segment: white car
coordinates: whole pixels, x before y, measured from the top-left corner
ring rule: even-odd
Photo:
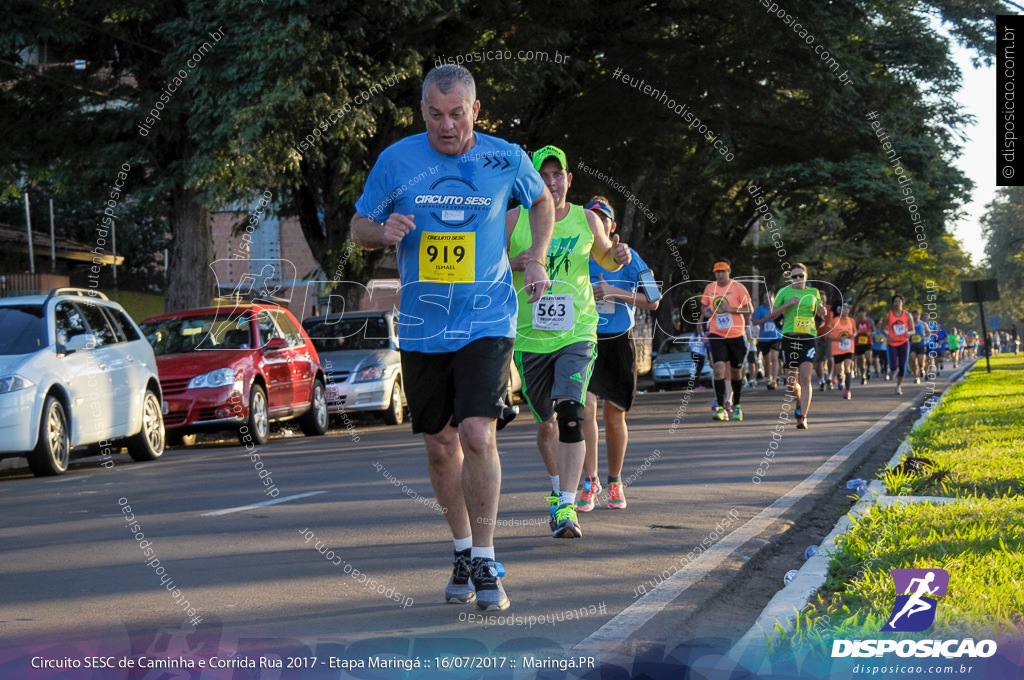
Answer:
[[[24,456],[35,475],[54,475],[66,472],[73,448],[90,445],[89,453],[107,458],[124,444],[135,461],[154,460],[163,455],[164,443],[160,385],[153,350],[124,309],[101,293],[87,289],[61,288],[44,295],[0,299],[0,458]]]

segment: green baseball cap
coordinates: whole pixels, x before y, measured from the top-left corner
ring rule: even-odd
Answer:
[[[550,158],[555,158],[561,165],[564,170],[568,168],[567,160],[564,151],[552,145],[548,145],[536,151],[532,156],[532,161],[535,169],[539,171],[543,163]]]

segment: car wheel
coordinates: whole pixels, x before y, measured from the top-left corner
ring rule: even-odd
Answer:
[[[404,421],[404,408],[401,402],[400,386],[396,382],[392,390],[390,404],[389,408],[384,413],[385,422],[389,425],[401,425]]]
[[[260,385],[254,384],[251,389],[248,421],[238,432],[239,441],[244,445],[250,443],[262,445],[268,441],[269,435],[269,419],[266,393]]]
[[[314,383],[310,407],[300,420],[301,429],[306,436],[317,436],[325,434],[328,428],[329,420],[325,385],[317,379]]]
[[[68,469],[70,449],[70,439],[68,423],[63,406],[55,397],[49,396],[44,403],[37,446],[27,457],[30,469],[36,476],[50,476],[64,473]]]
[[[166,446],[193,446],[196,441],[196,434],[166,433]]]
[[[129,454],[134,461],[149,461],[154,460],[162,456],[165,446],[165,435],[161,409],[161,403],[154,392],[147,390],[144,397],[141,430],[126,441]]]

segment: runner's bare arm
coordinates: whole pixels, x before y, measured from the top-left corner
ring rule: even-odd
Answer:
[[[797,304],[799,304],[800,298],[794,296],[790,298],[784,303],[782,305],[772,306],[767,317],[762,320],[772,320],[785,313],[788,309]]]
[[[529,208],[529,218],[531,233],[531,247],[527,250],[528,258],[523,270],[525,288],[531,295],[527,302],[531,304],[537,302],[551,285],[547,275],[546,262],[554,228],[555,216],[554,202],[549,190],[545,187],[542,193]]]
[[[529,208],[529,218],[531,233],[531,247],[528,252],[531,258],[544,262],[546,261],[554,229],[555,217],[554,201],[546,186],[541,194]]]
[[[413,215],[401,215],[395,212],[389,216],[386,222],[382,224],[356,213],[350,223],[352,240],[360,247],[371,250],[383,248],[397,244],[408,233],[415,228]]]
[[[510,266],[513,271],[524,271],[527,263],[530,257],[528,249],[513,256],[511,249],[511,237],[519,217],[522,208],[518,206],[506,212],[506,244]]]
[[[610,239],[606,236],[603,224],[593,211],[585,211],[588,222],[594,237],[594,243],[591,250],[591,258],[608,271],[616,271],[631,261],[631,253],[627,244],[619,242],[617,234]]]
[[[645,293],[639,289],[635,292],[614,286],[606,282],[602,273],[599,277],[599,283],[592,285],[596,301],[610,299],[620,300],[644,310],[657,310],[660,301],[650,302]]]

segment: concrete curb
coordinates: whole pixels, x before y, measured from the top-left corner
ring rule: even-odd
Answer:
[[[874,505],[887,506],[902,503],[933,502],[943,504],[962,500],[948,497],[899,496],[895,497],[886,494],[884,483],[880,479],[870,482],[862,499],[855,504],[849,513],[840,518],[833,529],[820,545],[817,552],[804,562],[792,581],[777,592],[762,611],[755,623],[730,649],[727,656],[738,663],[754,671],[768,671],[768,636],[774,637],[777,629],[787,632],[791,630],[798,614],[819,590],[827,578],[830,560],[835,551],[836,537],[847,530],[855,520],[869,514]],[[931,405],[913,425],[910,431],[886,466],[886,470],[899,464],[911,453],[910,438],[914,431],[930,418],[940,401],[934,398]],[[946,390],[959,383],[976,362],[972,362],[955,372]]]

